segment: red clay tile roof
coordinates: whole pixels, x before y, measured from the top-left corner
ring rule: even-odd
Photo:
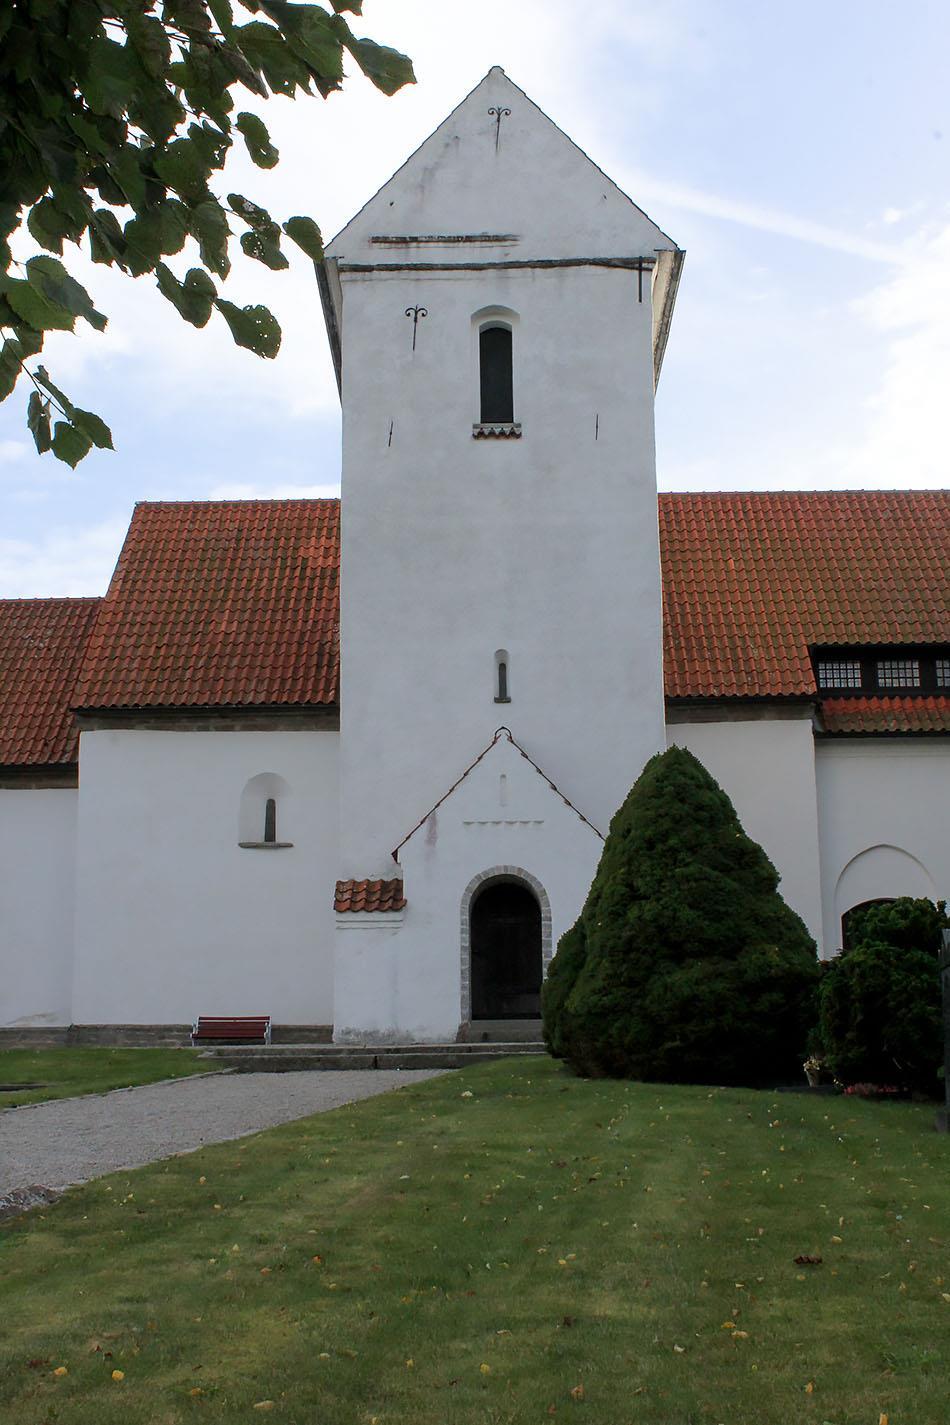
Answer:
[[[339,501],[306,499],[138,504],[76,688],[74,704],[81,708],[212,707],[333,704],[338,696]]]
[[[21,666],[16,639],[25,636],[10,612],[0,634],[1,758],[28,756],[30,765],[76,756],[66,708],[246,707],[328,705],[338,701],[339,502],[332,499],[139,504],[73,691],[68,688],[98,600],[7,601],[7,608],[33,609],[49,638],[65,613],[64,653]],[[666,693],[671,698],[815,697],[811,645],[950,643],[950,500],[946,491],[660,494],[659,513],[664,588]]]
[[[921,733],[950,733],[950,695],[922,696],[843,697],[822,700],[821,710],[825,733],[832,734]]]
[[[336,886],[334,906],[336,912],[395,912],[403,909],[407,903],[403,893],[403,881],[399,878],[388,880],[355,880],[337,881]]]
[[[70,710],[71,693],[91,629],[101,603],[99,599],[52,598],[0,600],[0,766],[30,767],[70,764],[76,762],[78,737]]]
[[[757,492],[660,495],[659,508],[665,614],[665,685],[670,698],[770,697],[815,695],[809,645],[950,642],[950,491],[893,491],[889,492]]]

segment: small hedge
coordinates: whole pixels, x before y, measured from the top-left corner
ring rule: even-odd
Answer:
[[[804,924],[778,894],[778,875],[762,849],[744,833],[729,798],[690,752],[676,747],[651,759],[612,822],[596,876],[578,921],[562,938],[545,983],[542,1000],[545,1039],[550,1051],[582,1074],[684,1082],[751,1083],[797,1080],[815,1010],[816,948]]]
[[[866,1082],[934,1094],[943,1057],[943,1026],[939,963],[943,927],[950,925],[944,904],[923,899],[901,898],[889,903],[872,906],[854,916],[850,928],[852,947],[830,962],[820,989],[820,1028],[828,1069],[845,1085]]]

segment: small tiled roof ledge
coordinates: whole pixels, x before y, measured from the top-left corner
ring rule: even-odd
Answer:
[[[402,878],[386,879],[341,880],[336,883],[334,908],[338,916],[344,916],[347,921],[400,923],[406,905]]]

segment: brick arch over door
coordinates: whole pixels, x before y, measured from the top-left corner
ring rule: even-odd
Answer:
[[[468,1023],[471,1018],[471,908],[475,895],[488,884],[502,882],[516,882],[524,885],[534,894],[540,906],[541,921],[542,972],[545,976],[553,953],[551,912],[549,899],[541,882],[529,872],[518,866],[502,865],[482,871],[469,882],[462,896],[460,910],[460,943],[461,1023]]]

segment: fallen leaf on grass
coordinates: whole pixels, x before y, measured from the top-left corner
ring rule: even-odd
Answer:
[[[253,1405],[253,1409],[264,1412],[272,1410],[274,1407],[274,1401],[269,1399],[257,1402]]]
[[[806,1394],[810,1394],[814,1393],[815,1385],[813,1381],[810,1381],[805,1385],[804,1390]]]
[[[491,1366],[486,1363],[482,1363],[479,1368],[481,1374],[486,1375],[491,1373]]]
[[[681,1354],[685,1353],[686,1348],[678,1344],[674,1344],[673,1349],[675,1353]]]
[[[823,1264],[823,1258],[819,1255],[801,1254],[795,1257],[794,1261],[796,1265],[805,1265],[814,1266]]]
[[[118,1382],[124,1380],[125,1376],[125,1372],[119,1369],[112,1370],[111,1376],[112,1380]]]
[[[582,1401],[585,1397],[585,1389],[583,1384],[579,1384],[571,1389],[570,1394],[572,1399],[576,1401]]]
[[[53,1370],[52,1374],[57,1377],[65,1377],[68,1373],[68,1368],[65,1366],[59,1366]]]

